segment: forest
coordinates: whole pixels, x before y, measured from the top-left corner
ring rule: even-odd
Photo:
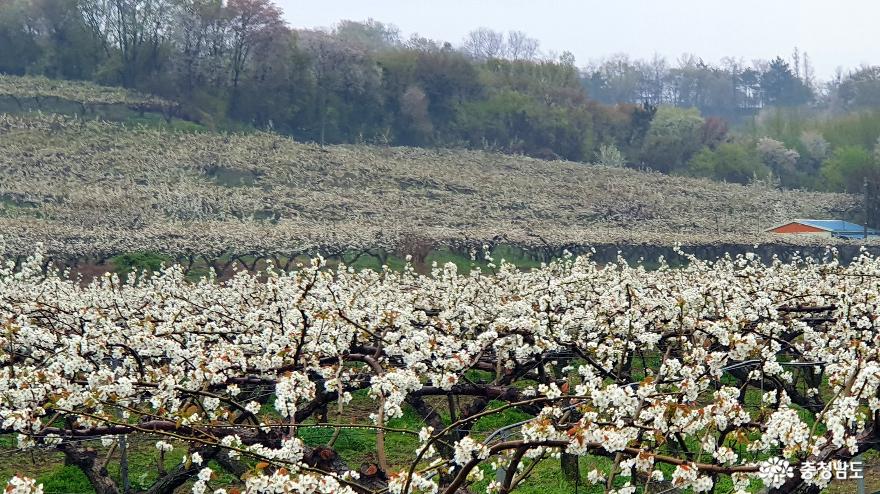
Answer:
[[[180,115],[207,127],[222,130],[270,129],[304,141],[430,147],[460,147],[627,167],[741,183],[764,182],[778,187],[857,192],[880,177],[880,67],[866,66],[841,70],[829,81],[817,80],[809,54],[796,49],[770,60],[745,61],[732,56],[711,64],[689,53],[671,61],[658,55],[647,61],[616,55],[578,63],[571,53],[544,52],[538,40],[521,31],[501,32],[479,27],[462,40],[435,40],[413,35],[405,39],[398,27],[374,20],[340,22],[324,31],[293,28],[271,0],[142,0],[131,2],[106,0],[8,0],[0,5],[0,72],[15,75],[41,75],[56,79],[83,80],[139,90],[178,102]]]

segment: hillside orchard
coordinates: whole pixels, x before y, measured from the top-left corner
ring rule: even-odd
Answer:
[[[187,281],[178,265],[144,276],[106,276],[87,283],[44,269],[39,250],[14,272],[11,261],[0,270],[0,433],[17,435],[17,448],[54,448],[85,475],[98,494],[121,492],[104,459],[86,440],[111,444],[120,436],[147,436],[154,444],[161,475],[147,492],[168,492],[189,482],[193,492],[394,493],[511,492],[528,479],[536,463],[562,461],[563,470],[600,489],[624,493],[681,488],[746,492],[763,485],[782,491],[816,492],[829,481],[822,476],[766,475],[766,460],[786,458],[794,466],[849,459],[876,446],[880,428],[880,337],[877,330],[879,260],[866,254],[843,267],[830,251],[826,259],[763,263],[752,254],[710,262],[693,259],[686,267],[649,270],[622,262],[601,266],[586,256],[564,258],[525,273],[490,257],[488,270],[459,274],[451,263],[430,272],[327,269],[320,258],[292,271],[241,272],[228,281]],[[350,465],[333,447],[334,438],[324,445],[306,444],[301,434],[319,425],[338,432],[353,427],[375,430],[375,461]],[[529,417],[519,427],[496,431],[475,428],[476,422],[515,409]],[[412,435],[414,448],[403,462],[386,455],[386,437],[392,433]],[[371,397],[369,417],[327,423],[328,410],[343,417],[362,393]],[[36,493],[43,488],[23,475],[8,480],[8,493]],[[419,427],[403,430],[388,423],[406,413],[417,415]],[[582,474],[564,467],[583,456],[598,466]],[[172,468],[162,468],[164,455],[182,448],[186,456]],[[234,474],[231,484],[220,483],[221,474]]]
[[[464,244],[464,250],[487,243],[551,249],[557,257],[565,247],[599,243],[671,245],[676,242],[688,244],[779,242],[761,233],[766,228],[794,218],[847,218],[859,215],[860,199],[853,195],[779,190],[759,185],[745,186],[610,167],[471,151],[367,146],[319,146],[299,143],[271,132],[235,133],[189,132],[52,115],[0,115],[0,249],[5,255],[25,257],[41,242],[51,258],[105,258],[134,251],[161,252],[191,265],[193,257],[205,257],[210,263],[224,256],[296,257],[358,249],[383,249],[388,252],[414,253],[409,245],[420,242],[431,246]],[[793,242],[808,243],[814,240],[799,238]]]
[[[114,106],[123,107],[143,112],[153,112],[162,113],[168,116],[177,112],[178,104],[158,97],[119,87],[102,86],[88,82],[52,79],[37,76],[27,77],[16,77],[0,73],[0,101],[6,98],[11,99],[18,108],[13,107],[9,109],[19,111],[32,109],[51,112],[58,104],[75,104],[82,115],[93,113],[98,109]]]

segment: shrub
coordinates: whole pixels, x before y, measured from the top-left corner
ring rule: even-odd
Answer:
[[[859,146],[850,145],[838,148],[833,153],[822,165],[821,171],[827,182],[829,188],[833,190],[852,192],[860,192],[865,178],[875,178],[879,175],[876,161],[868,151]]]
[[[691,175],[717,179],[744,184],[748,183],[755,178],[767,177],[769,170],[761,161],[756,152],[739,143],[722,143],[714,150],[705,148],[695,155],[688,165],[688,170]]]
[[[623,167],[626,165],[626,161],[621,151],[613,144],[602,144],[599,149],[598,154],[597,164],[612,167]]]
[[[703,120],[696,109],[692,108],[687,109],[670,107],[660,107],[649,128],[642,151],[642,160],[652,168],[662,172],[672,171],[683,166],[701,146]]]

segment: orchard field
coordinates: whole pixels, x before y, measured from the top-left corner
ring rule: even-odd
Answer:
[[[119,438],[127,437],[129,482],[137,492],[169,492],[184,485],[196,492],[572,492],[756,492],[762,485],[783,492],[820,490],[828,480],[761,474],[759,465],[771,458],[784,458],[796,466],[852,458],[875,448],[880,416],[880,360],[876,327],[880,261],[866,254],[844,268],[833,259],[764,264],[752,255],[650,270],[624,263],[599,265],[586,256],[565,258],[527,272],[489,258],[489,268],[461,275],[451,263],[423,276],[413,271],[326,269],[320,258],[291,272],[239,273],[229,281],[186,281],[179,265],[127,281],[112,274],[85,284],[44,269],[39,253],[13,272],[10,265],[0,273],[0,315],[4,322],[0,406],[7,457],[17,469],[8,492],[34,492],[32,475],[53,481],[51,492],[73,492],[68,485],[104,493],[121,492]]]
[[[788,244],[821,252],[818,257],[730,255],[707,261],[686,253],[703,245],[786,244],[760,232],[773,224],[797,217],[853,217],[859,212],[856,196],[737,185],[610,167],[461,150],[300,143],[269,131],[218,132],[177,119],[174,104],[136,93],[86,84],[0,77],[0,177],[0,471],[9,494],[152,493],[492,493],[851,492],[855,483],[828,480],[831,462],[863,457],[874,477],[880,424],[880,343],[877,332],[880,262],[867,248],[852,260],[816,240],[796,239]],[[686,262],[596,260],[592,244],[662,246]],[[793,467],[792,476],[767,469],[783,459]],[[800,475],[806,464],[821,467],[813,478]]]

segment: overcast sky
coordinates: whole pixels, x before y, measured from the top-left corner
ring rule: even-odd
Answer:
[[[880,18],[880,1],[872,0],[559,0],[528,1],[524,0],[323,0],[276,0],[284,9],[286,18],[293,27],[328,27],[343,19],[362,20],[370,18],[397,25],[406,37],[413,33],[459,45],[468,31],[481,26],[503,31],[522,30],[539,39],[543,50],[572,51],[580,67],[594,59],[616,53],[627,53],[637,58],[649,58],[656,52],[673,62],[683,53],[694,53],[708,62],[716,62],[725,56],[735,56],[748,62],[757,58],[769,59],[779,54],[789,59],[794,46],[809,53],[819,79],[829,79],[837,67],[852,68],[862,63],[879,63],[877,22]]]

